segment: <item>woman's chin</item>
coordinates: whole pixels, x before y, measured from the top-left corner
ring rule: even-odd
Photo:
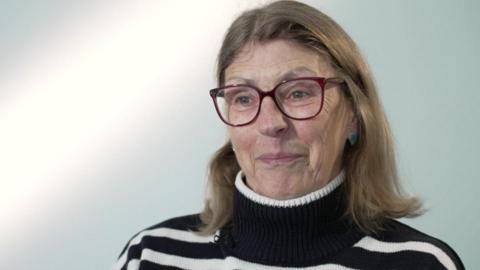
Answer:
[[[262,195],[273,199],[280,200],[286,200],[295,198],[300,197],[309,192],[304,192],[306,191],[298,188],[304,185],[297,185],[300,184],[296,181],[291,179],[280,180],[282,179],[276,179],[271,181],[266,181],[261,185],[260,190],[256,191],[258,193]]]
[[[285,200],[300,197],[314,190],[316,182],[312,181],[313,176],[307,175],[305,174],[308,169],[304,166],[297,166],[295,167],[281,167],[276,170],[261,168],[257,167],[255,172],[250,177],[247,173],[247,185],[255,192],[263,196],[279,200]]]

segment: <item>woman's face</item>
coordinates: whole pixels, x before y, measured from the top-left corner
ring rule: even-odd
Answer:
[[[269,96],[263,99],[258,117],[253,123],[240,127],[229,127],[229,135],[239,164],[246,177],[248,186],[257,193],[275,199],[288,199],[298,197],[321,188],[340,172],[343,149],[349,134],[356,131],[356,124],[351,110],[342,94],[340,85],[329,84],[324,94],[324,104],[321,113],[309,120],[293,120],[283,115]],[[334,71],[325,58],[314,52],[284,40],[276,40],[265,43],[249,43],[241,51],[230,66],[225,71],[225,84],[248,83],[268,91],[283,80],[299,77],[334,77]]]

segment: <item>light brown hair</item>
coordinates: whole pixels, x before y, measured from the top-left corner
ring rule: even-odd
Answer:
[[[373,78],[355,43],[338,24],[325,14],[305,4],[293,1],[277,1],[262,7],[244,12],[233,22],[226,34],[218,57],[217,70],[218,85],[224,85],[224,72],[245,45],[252,42],[266,42],[279,39],[287,40],[323,55],[327,55],[331,65],[345,81],[345,93],[358,120],[358,140],[356,144],[345,148],[343,163],[346,176],[345,185],[348,204],[346,212],[362,230],[368,233],[381,229],[382,223],[386,218],[412,217],[420,214],[420,203],[418,199],[406,196],[400,185],[397,170],[392,136],[388,121],[379,99]],[[201,229],[201,233],[208,234],[213,233],[228,223],[232,218],[234,182],[236,175],[240,169],[229,140],[215,153],[209,165],[208,186],[209,193],[201,218],[205,226]]]

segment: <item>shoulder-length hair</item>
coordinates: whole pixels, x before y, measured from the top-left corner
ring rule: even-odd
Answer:
[[[412,217],[420,214],[421,204],[417,198],[407,197],[400,186],[397,170],[392,136],[388,121],[379,99],[372,75],[356,44],[338,24],[325,14],[305,4],[293,1],[277,1],[262,7],[246,11],[239,16],[228,29],[218,56],[217,71],[218,86],[224,85],[225,71],[245,45],[252,42],[266,42],[280,39],[284,39],[326,56],[339,76],[345,80],[344,91],[358,121],[358,141],[352,147],[347,144],[343,157],[347,206],[346,213],[365,233],[374,232],[382,228],[383,221],[388,218]],[[233,194],[235,177],[240,169],[231,146],[231,142],[227,141],[214,155],[209,165],[208,180],[208,194],[201,217],[204,224],[200,233],[211,234],[231,221],[233,207]]]

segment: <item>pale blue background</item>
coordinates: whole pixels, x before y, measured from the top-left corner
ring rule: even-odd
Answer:
[[[0,240],[1,269],[109,269],[129,237],[142,228],[171,217],[200,211],[205,191],[205,172],[209,157],[225,139],[225,130],[213,111],[207,92],[214,84],[214,61],[223,33],[236,14],[263,1],[198,1],[194,2],[152,1],[28,1],[0,0]],[[480,98],[478,86],[480,35],[479,1],[424,1],[342,0],[337,1],[307,1],[330,15],[350,33],[365,55],[374,73],[385,108],[391,122],[397,143],[400,171],[407,190],[423,199],[428,212],[424,216],[406,222],[449,243],[458,253],[469,270],[480,266],[478,253],[480,213],[477,201],[480,176],[478,170]]]

